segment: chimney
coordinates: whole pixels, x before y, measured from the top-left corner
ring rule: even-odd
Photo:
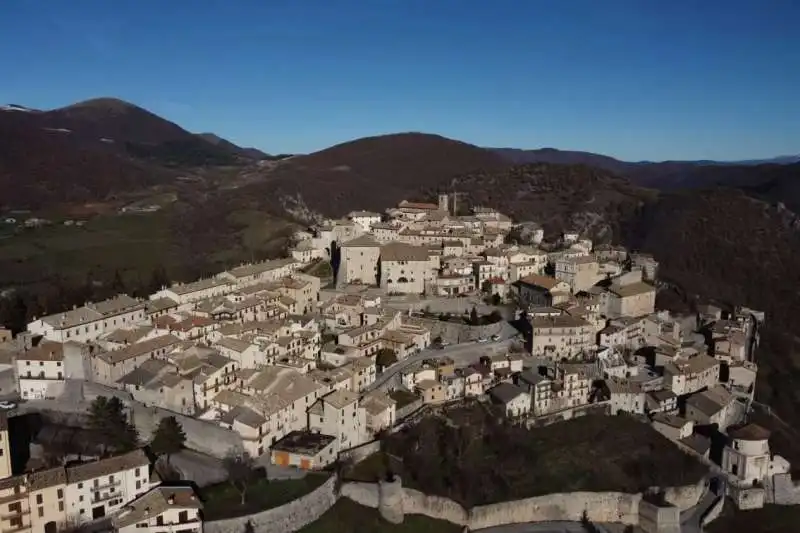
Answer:
[[[167,500],[168,504],[170,505],[174,505],[175,503],[175,498],[174,494],[170,494],[170,495]]]

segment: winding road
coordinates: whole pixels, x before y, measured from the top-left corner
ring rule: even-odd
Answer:
[[[456,366],[465,366],[476,361],[483,355],[493,355],[506,352],[512,342],[512,338],[507,338],[496,341],[480,343],[475,341],[455,345],[440,349],[426,349],[391,366],[379,375],[375,381],[364,392],[368,392],[385,386],[396,376],[403,371],[426,359],[441,359],[449,356],[456,362]]]

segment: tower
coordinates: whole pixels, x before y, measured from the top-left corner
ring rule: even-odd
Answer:
[[[442,211],[450,213],[449,212],[449,201],[448,194],[439,194],[438,198],[439,210]]]

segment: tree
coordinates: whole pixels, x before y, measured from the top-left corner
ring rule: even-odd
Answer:
[[[479,323],[479,316],[477,310],[475,306],[473,306],[470,312],[469,323],[471,325],[478,325]]]
[[[395,351],[387,348],[381,348],[376,354],[376,365],[382,369],[386,368],[394,364],[398,361],[397,355]]]
[[[232,449],[223,460],[223,465],[227,472],[228,476],[228,480],[232,487],[240,494],[241,500],[241,505],[245,505],[246,502],[247,490],[254,474],[254,461],[248,452],[238,452]]]
[[[149,284],[149,290],[148,294],[159,291],[164,287],[170,285],[170,280],[166,271],[163,266],[158,266],[153,270]]]
[[[104,448],[110,448],[117,452],[127,452],[137,447],[138,436],[135,427],[129,422],[124,405],[117,397],[108,398],[101,395],[93,401],[89,409],[88,426],[100,436]]]
[[[248,520],[245,524],[243,533],[255,533],[255,530],[251,520]]]
[[[114,273],[114,277],[111,285],[111,289],[117,294],[121,294],[126,292],[126,287],[121,274],[117,268]]]
[[[170,416],[161,419],[153,435],[150,445],[151,449],[159,456],[164,455],[167,457],[167,463],[169,463],[171,455],[178,452],[183,449],[186,440],[186,436],[180,424],[174,416]]]

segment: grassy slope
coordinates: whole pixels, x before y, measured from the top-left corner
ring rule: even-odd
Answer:
[[[461,527],[451,523],[418,515],[406,515],[404,522],[398,525],[390,524],[381,519],[377,510],[362,506],[346,498],[341,498],[336,504],[317,521],[301,529],[297,533],[454,533],[462,531]]]

